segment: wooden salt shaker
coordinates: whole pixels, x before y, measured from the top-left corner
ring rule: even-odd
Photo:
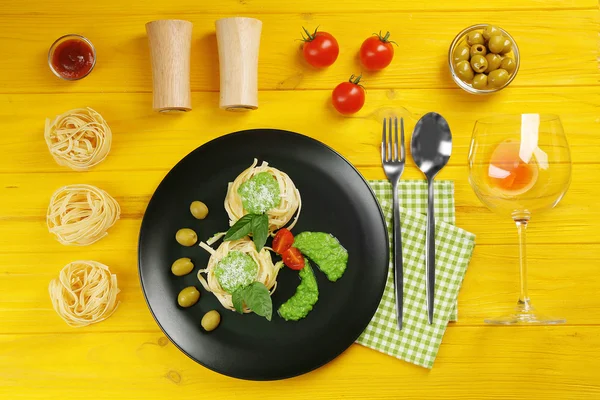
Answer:
[[[192,29],[193,25],[191,22],[182,20],[158,20],[147,23],[146,27],[151,53],[151,57],[153,84],[153,109],[160,112],[191,111],[190,68],[190,60]]]
[[[258,108],[257,69],[262,22],[253,18],[233,17],[220,19],[215,22],[219,56],[220,74],[220,108],[231,111],[254,110]]]

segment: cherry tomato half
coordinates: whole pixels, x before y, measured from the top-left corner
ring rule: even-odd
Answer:
[[[286,228],[281,228],[283,229],[278,230],[273,240],[272,247],[275,252],[279,254],[282,254],[292,246],[294,242],[294,237],[292,233]]]
[[[357,112],[363,107],[365,100],[365,89],[359,84],[361,76],[356,77],[352,75],[349,80],[338,85],[332,92],[332,102],[337,111],[343,114],[352,114]]]
[[[339,48],[337,40],[329,33],[315,30],[312,34],[303,28],[307,36],[302,35],[304,41],[303,50],[303,54],[306,61],[311,65],[317,68],[327,67],[333,64],[337,59],[339,52]]]
[[[392,61],[394,54],[394,49],[392,45],[397,43],[388,40],[391,33],[387,32],[383,37],[380,32],[379,34],[368,38],[362,43],[360,50],[360,59],[363,66],[370,70],[381,70],[388,66]]]
[[[289,249],[285,251],[282,255],[283,260],[285,265],[294,270],[300,270],[305,267],[305,262],[304,258],[302,254],[298,249],[294,247],[290,247]]]

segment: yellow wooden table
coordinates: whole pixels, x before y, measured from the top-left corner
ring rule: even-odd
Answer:
[[[166,1],[40,1],[2,0],[0,20],[0,399],[204,399],[473,398],[511,398],[580,399],[600,398],[600,233],[600,132],[599,13],[597,0],[392,1],[337,0],[276,1],[272,0]],[[368,178],[382,178],[378,146],[380,130],[369,117],[384,107],[404,107],[415,116],[435,110],[447,117],[455,137],[454,155],[440,177],[456,181],[457,225],[477,234],[477,247],[459,297],[459,322],[449,325],[433,371],[425,370],[355,344],[331,363],[307,375],[278,382],[247,382],[224,377],[199,366],[177,350],[159,330],[144,302],[138,279],[136,257],[137,236],[145,206],[162,177],[181,158],[201,144],[226,133],[247,128],[268,127],[287,129],[312,136],[341,152]],[[516,231],[511,222],[491,214],[476,198],[468,184],[466,163],[469,140],[475,119],[501,112],[539,112],[560,114],[572,148],[574,183],[556,210],[532,220],[529,237],[530,281],[533,304],[567,318],[568,324],[555,327],[488,327],[481,321],[517,299]],[[446,54],[450,41],[461,28],[480,22],[499,24],[514,36],[522,53],[521,70],[510,87],[490,97],[472,97],[454,86],[446,68]],[[264,21],[259,67],[260,109],[243,115],[218,110],[218,68],[214,20],[229,15],[253,16]],[[158,115],[152,111],[150,64],[144,23],[158,18],[182,18],[194,22],[192,61],[193,112],[182,115]],[[64,265],[76,259],[92,259],[107,264],[118,275],[122,303],[112,318],[81,330],[68,327],[52,310],[46,286]],[[84,182],[104,188],[120,202],[123,214],[106,239],[87,247],[63,247],[46,230],[45,215],[49,197],[58,186]],[[44,119],[84,105],[100,111],[114,131],[113,148],[107,160],[89,172],[75,172],[55,165],[43,139]],[[333,86],[361,70],[356,55],[362,40],[378,30],[390,30],[399,47],[392,65],[381,73],[364,75],[368,98],[364,109],[353,118],[339,117],[328,103]],[[53,40],[66,33],[81,33],[92,40],[98,52],[98,63],[90,76],[75,84],[57,80],[46,65],[46,54]],[[317,26],[336,35],[342,50],[336,64],[324,71],[309,70],[301,62],[298,39],[303,25],[312,30]],[[411,162],[404,178],[421,177]]]

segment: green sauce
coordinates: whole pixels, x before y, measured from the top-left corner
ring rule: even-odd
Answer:
[[[301,280],[300,286],[299,284],[294,295],[279,307],[278,311],[279,315],[287,321],[296,321],[305,317],[312,310],[315,303],[317,302],[319,293],[316,279],[307,259],[305,260],[306,264],[304,268],[298,273]]]
[[[221,287],[227,292],[231,294],[241,287],[247,286],[256,280],[258,273],[258,264],[248,255],[238,251],[230,251],[227,255],[218,262],[215,268],[215,275]]]
[[[264,214],[269,210],[278,206],[281,202],[280,193],[280,189],[278,181],[268,172],[261,172],[242,184],[238,189],[238,194],[240,195],[244,209],[249,213],[256,214]]]
[[[336,281],[342,276],[346,269],[348,258],[348,252],[344,249],[336,238],[330,234],[319,232],[303,232],[295,236],[295,240],[293,246],[297,248],[306,256],[316,263],[319,268],[327,277],[331,281]]]

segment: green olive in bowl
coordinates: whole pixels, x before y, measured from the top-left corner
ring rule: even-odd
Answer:
[[[472,57],[470,63],[472,68],[475,73],[481,73],[485,71],[487,69],[488,65],[487,59],[482,55],[479,55],[479,54]]]
[[[458,46],[455,50],[453,55],[453,59],[455,63],[465,60],[468,61],[470,57],[470,47],[467,45],[461,45],[463,46]]]
[[[502,69],[496,69],[498,70],[491,71],[488,75],[488,85],[493,88],[499,88],[504,86],[505,85],[509,78],[509,74],[506,70]]]
[[[474,76],[474,72],[469,62],[470,61],[463,60],[456,64],[456,68],[455,68],[457,76],[462,80],[466,82],[471,82]]]

